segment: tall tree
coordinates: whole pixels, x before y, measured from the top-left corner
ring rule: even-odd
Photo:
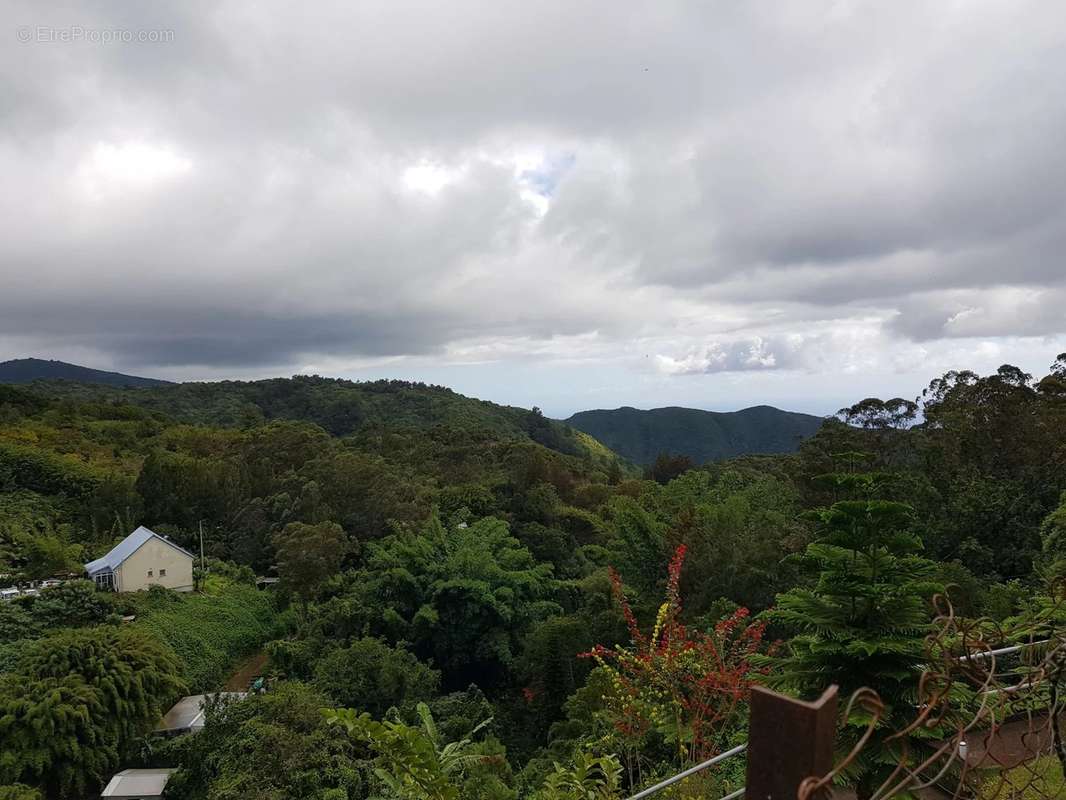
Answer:
[[[845,698],[864,686],[877,691],[886,707],[874,739],[864,747],[849,774],[860,799],[869,796],[894,768],[898,752],[885,739],[915,719],[918,684],[925,652],[924,637],[930,627],[932,595],[943,589],[935,582],[936,564],[920,555],[922,544],[912,530],[912,508],[902,503],[863,499],[842,501],[815,513],[822,535],[808,547],[801,563],[813,574],[814,584],[778,595],[776,607],[765,615],[768,619],[797,631],[787,650],[777,655],[753,656],[753,662],[767,669],[766,684],[813,699],[833,683],[838,685]],[[844,721],[844,732],[837,743],[847,753],[865,729],[869,718],[860,713]]]
[[[297,595],[306,607],[326,578],[338,571],[348,550],[348,540],[341,525],[331,522],[323,522],[316,525],[295,522],[289,524],[275,536],[273,542],[276,549],[278,572],[283,584]]]

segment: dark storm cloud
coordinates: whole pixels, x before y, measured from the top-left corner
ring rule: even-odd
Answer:
[[[318,4],[313,9],[245,2],[158,4],[22,3],[4,16],[12,40],[0,52],[0,343],[73,339],[121,365],[285,366],[316,359],[397,356],[475,359],[488,352],[566,355],[616,363],[651,350],[666,372],[826,370],[855,357],[858,342],[945,342],[968,337],[1050,336],[1066,332],[1066,316],[1058,313],[1066,284],[1066,147],[1066,20],[1056,6],[1037,3],[664,3],[626,6],[605,2],[537,3]],[[172,31],[172,41],[157,44],[15,43],[15,30],[25,27]]]
[[[204,309],[174,307],[168,314],[157,307],[139,315],[134,313],[120,319],[105,315],[92,315],[74,311],[51,322],[49,335],[77,340],[80,344],[113,354],[117,364],[133,367],[186,365],[265,366],[298,362],[313,353],[330,355],[356,352],[368,356],[386,356],[404,353],[425,354],[440,351],[440,343],[459,329],[456,319],[449,322],[439,316],[422,315],[419,327],[412,327],[408,316],[399,317],[384,313],[374,313],[288,317],[227,309],[215,312]],[[33,327],[29,316],[7,312],[5,316],[13,329]]]

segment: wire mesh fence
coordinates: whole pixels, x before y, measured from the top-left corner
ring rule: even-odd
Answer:
[[[865,730],[829,772],[796,780],[797,790],[789,796],[802,800],[831,797],[840,800],[886,800],[905,797],[936,800],[1066,800],[1066,744],[1062,730],[1066,709],[1066,597],[1063,584],[1056,584],[1049,595],[1007,623],[960,617],[946,597],[937,597],[933,630],[927,638],[911,721],[900,729],[885,732],[886,708],[874,690],[860,689],[849,698],[840,719],[865,719]],[[774,719],[752,720],[748,741],[633,795],[629,800],[671,796],[695,778],[721,768],[723,763],[747,758],[749,786],[753,775],[782,768],[781,759],[771,758],[774,763],[757,764],[752,741],[778,738],[777,751],[790,757],[793,750],[813,747],[809,741],[785,741],[780,725],[787,708]],[[887,774],[876,786],[856,786],[853,768],[861,753],[874,749]],[[717,800],[736,800],[752,793],[740,788]]]
[[[938,597],[934,629],[926,643],[927,660],[921,675],[912,723],[878,740],[879,756],[891,769],[880,785],[858,792],[859,800],[887,800],[894,797],[969,798],[976,800],[1040,800],[1066,797],[1066,751],[1061,730],[1066,674],[1066,606],[1061,585],[1057,585],[1046,599],[1007,624],[958,617],[947,598]],[[851,697],[843,717],[859,713],[869,718],[865,732],[829,774],[804,780],[798,791],[799,800],[843,794],[838,787],[847,784],[849,769],[864,748],[872,747],[873,734],[884,717],[885,707],[875,692],[864,688]]]

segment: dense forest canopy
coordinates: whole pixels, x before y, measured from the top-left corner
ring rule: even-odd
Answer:
[[[0,605],[0,783],[56,798],[92,796],[117,768],[140,765],[178,767],[170,792],[185,798],[564,798],[621,796],[743,739],[749,686],[762,682],[808,697],[813,673],[876,685],[889,698],[908,698],[933,594],[947,587],[961,614],[1009,619],[1066,563],[1066,356],[1039,381],[1009,365],[986,377],[962,370],[936,378],[917,400],[868,398],[830,418],[792,454],[743,457],[697,467],[668,455],[644,477],[598,442],[538,413],[467,399],[444,388],[390,381],[362,384],[318,378],[125,388],[59,382],[0,387],[0,569],[12,583],[75,573],[141,523],[196,551],[201,530],[210,569],[190,597],[157,590],[113,596],[76,580]],[[240,659],[261,650],[267,655],[268,693],[210,707],[204,731],[168,741],[145,738],[160,715],[182,692],[219,689]],[[738,788],[743,775],[731,767],[706,774],[697,788],[708,796]],[[833,632],[845,631],[881,660],[839,652],[827,666]],[[281,577],[277,593],[252,589],[254,574]],[[878,778],[876,763],[854,778],[860,794]],[[684,670],[669,653],[697,654]],[[56,733],[42,738],[39,719]]]

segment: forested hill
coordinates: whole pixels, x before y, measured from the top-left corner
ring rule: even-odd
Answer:
[[[568,424],[591,435],[618,454],[639,464],[649,464],[661,453],[684,455],[697,464],[749,454],[787,453],[795,451],[802,440],[814,434],[824,420],[814,415],[783,411],[769,406],[761,405],[734,412],[714,412],[678,407],[670,407],[647,410],[624,407],[613,410],[592,410],[577,413],[566,420]]]
[[[189,424],[248,429],[273,420],[311,421],[336,437],[380,431],[443,429],[503,439],[530,440],[557,452],[589,458],[605,467],[620,459],[589,435],[561,422],[544,417],[539,410],[505,406],[465,396],[442,386],[395,380],[360,382],[314,376],[259,380],[187,383],[137,388],[127,388],[61,381],[37,382],[34,390],[51,397],[61,397],[80,401],[131,404],[166,415],[169,419]]]
[[[113,372],[99,370],[55,360],[47,360],[32,358],[26,358],[0,362],[0,384],[21,384],[41,380],[63,380],[120,387],[144,387],[168,385],[169,382],[158,379],[134,376]]]

